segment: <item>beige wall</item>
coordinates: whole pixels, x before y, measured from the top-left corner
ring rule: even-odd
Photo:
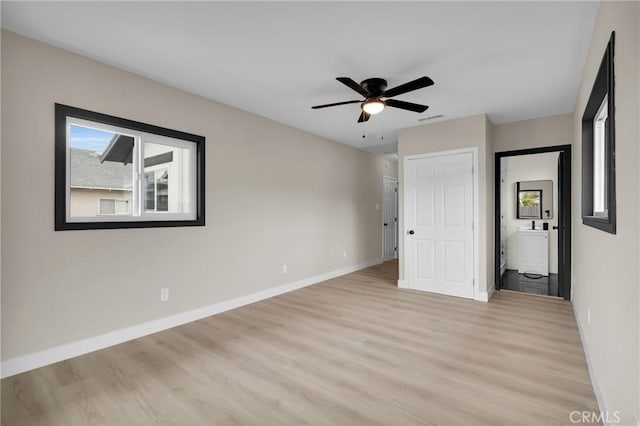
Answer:
[[[140,77],[74,54],[3,31],[2,38],[2,194],[6,201],[2,207],[2,360],[7,359],[212,304],[353,265],[382,258],[382,217],[374,205],[382,203],[382,175],[393,173],[379,157]],[[206,136],[206,227],[74,231],[54,232],[53,193],[54,159],[54,102],[56,102]],[[170,287],[171,300],[166,303],[159,303],[159,288]],[[287,263],[289,272],[283,276],[280,265]]]
[[[495,152],[526,149],[547,146],[570,145],[574,139],[573,132],[573,114],[570,113],[504,124],[494,126],[493,147]]]
[[[633,424],[632,416],[640,414],[639,391],[639,339],[638,335],[639,313],[639,228],[640,216],[638,186],[640,157],[639,144],[640,93],[639,81],[640,71],[639,12],[640,2],[602,2],[598,11],[592,41],[582,79],[574,116],[575,139],[573,145],[573,220],[574,226],[573,243],[574,275],[573,300],[579,323],[584,333],[585,343],[597,381],[605,409],[622,411],[622,424]],[[615,51],[615,101],[617,220],[617,234],[613,235],[581,224],[581,118],[612,30],[616,30]],[[587,321],[587,311],[590,307],[591,325]]]
[[[516,219],[517,203],[517,198],[515,186],[516,182],[542,180],[552,180],[552,210],[553,218],[547,221],[549,225],[549,272],[558,273],[558,232],[554,231],[552,227],[557,225],[558,219],[558,190],[557,186],[558,162],[559,152],[535,154],[523,156],[516,156],[504,157],[507,172],[506,181],[502,184],[507,186],[507,199],[500,201],[506,203],[506,215],[504,219],[507,226],[507,269],[517,269],[520,262],[519,237],[518,232],[521,226],[531,226],[531,219]],[[536,227],[541,228],[544,220],[536,220]]]
[[[400,279],[404,280],[404,263],[403,259],[404,231],[403,202],[404,198],[403,177],[403,160],[404,156],[473,147],[478,147],[479,210],[480,214],[479,269],[480,280],[479,287],[480,291],[486,292],[494,283],[493,278],[493,250],[484,250],[493,246],[492,185],[487,185],[493,178],[491,152],[491,146],[487,139],[491,132],[489,128],[490,124],[484,115],[470,117],[446,121],[400,130],[398,137],[399,168],[400,184],[399,207],[399,241]]]

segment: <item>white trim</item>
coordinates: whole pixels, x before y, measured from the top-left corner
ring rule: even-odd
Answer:
[[[409,288],[408,283],[406,280],[398,280],[397,283],[397,287],[400,288],[407,289]]]
[[[37,352],[3,361],[1,367],[1,377],[6,378],[30,370],[75,357],[158,332],[214,315],[289,292],[312,285],[382,263],[382,259],[373,259],[366,262],[346,267],[247,295],[166,317],[92,337],[47,349]]]
[[[586,335],[582,327],[579,314],[579,311],[574,300],[571,300],[571,304],[573,309],[578,329],[584,351],[589,374],[591,382],[598,404],[600,412],[607,413],[607,405],[601,390],[595,369],[593,367],[593,360],[589,348],[587,344]]]
[[[455,155],[465,153],[472,153],[472,159],[473,199],[473,216],[474,224],[473,228],[474,250],[474,300],[482,300],[478,297],[486,297],[488,302],[490,296],[488,293],[479,291],[479,285],[480,281],[479,276],[480,224],[479,203],[480,199],[479,194],[479,175],[478,152],[478,146],[444,151],[433,152],[404,156],[403,159],[403,173],[407,171],[409,161],[412,160],[431,157]],[[408,277],[408,264],[406,256],[406,246],[408,243],[407,239],[403,237],[403,241],[405,257],[403,265],[404,272],[403,276]],[[408,210],[403,205],[403,226],[406,227]],[[407,286],[402,288],[408,288],[408,280],[404,280]],[[403,175],[403,185],[406,180]]]
[[[386,261],[398,258],[398,249],[395,250],[394,257],[390,258],[385,258],[384,245],[385,240],[384,223],[384,213],[385,209],[384,198],[384,188],[385,180],[391,180],[395,183],[396,193],[395,191],[396,203],[396,213],[399,217],[399,189],[398,178],[393,176],[383,175],[382,196],[381,227],[382,225],[382,253],[383,261]],[[400,245],[399,244],[399,222],[395,220],[394,225],[396,228],[396,244]]]
[[[474,294],[474,300],[484,302],[489,302],[489,301],[495,292],[495,284],[492,284],[488,291],[486,292],[478,289]]]

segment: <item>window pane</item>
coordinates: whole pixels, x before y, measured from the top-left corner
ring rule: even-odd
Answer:
[[[192,194],[195,184],[190,177],[190,169],[192,161],[192,155],[195,151],[195,143],[191,149],[182,141],[176,142],[176,146],[144,141],[144,162],[145,180],[147,187],[147,201],[153,196],[153,208],[147,207],[146,211],[152,212],[183,213],[193,213]],[[153,193],[149,190],[153,186]],[[151,202],[146,201],[149,207]],[[150,183],[153,178],[153,185]]]
[[[168,170],[161,171],[157,170],[156,173],[156,201],[157,211],[168,211]]]
[[[69,205],[70,217],[95,217],[101,214],[115,214],[115,209],[114,199],[132,201],[134,183],[133,176],[132,155],[134,146],[133,138],[129,136],[71,124],[70,129],[69,160],[70,173],[69,180]]]
[[[607,208],[606,193],[605,189],[607,184],[606,177],[607,176],[605,163],[606,155],[606,127],[608,116],[608,104],[606,96],[594,119],[594,130],[593,153],[594,164],[593,165],[593,212],[594,216],[607,217]]]
[[[115,200],[109,199],[100,199],[100,214],[115,214]]]
[[[129,207],[129,202],[126,200],[115,200],[115,214],[126,214],[124,215],[130,214]]]
[[[155,211],[155,172],[149,172],[145,174],[145,211]]]

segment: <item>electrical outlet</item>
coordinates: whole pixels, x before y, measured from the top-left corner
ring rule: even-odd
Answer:
[[[282,267],[282,274],[286,274],[288,271],[288,269],[287,264],[283,264]]]
[[[345,249],[343,252],[343,258],[346,259],[347,257],[347,252]]]
[[[162,288],[160,291],[160,300],[161,302],[165,302],[169,300],[169,289],[167,288]]]
[[[591,322],[591,320],[590,305],[589,307],[588,305],[587,312],[587,322],[589,326]]]

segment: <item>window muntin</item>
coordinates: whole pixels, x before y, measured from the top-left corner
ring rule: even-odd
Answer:
[[[204,138],[194,135],[118,118],[62,105],[56,104],[56,230],[75,229],[90,229],[159,226],[181,226],[204,225]],[[145,209],[145,176],[153,172],[153,209]]]

